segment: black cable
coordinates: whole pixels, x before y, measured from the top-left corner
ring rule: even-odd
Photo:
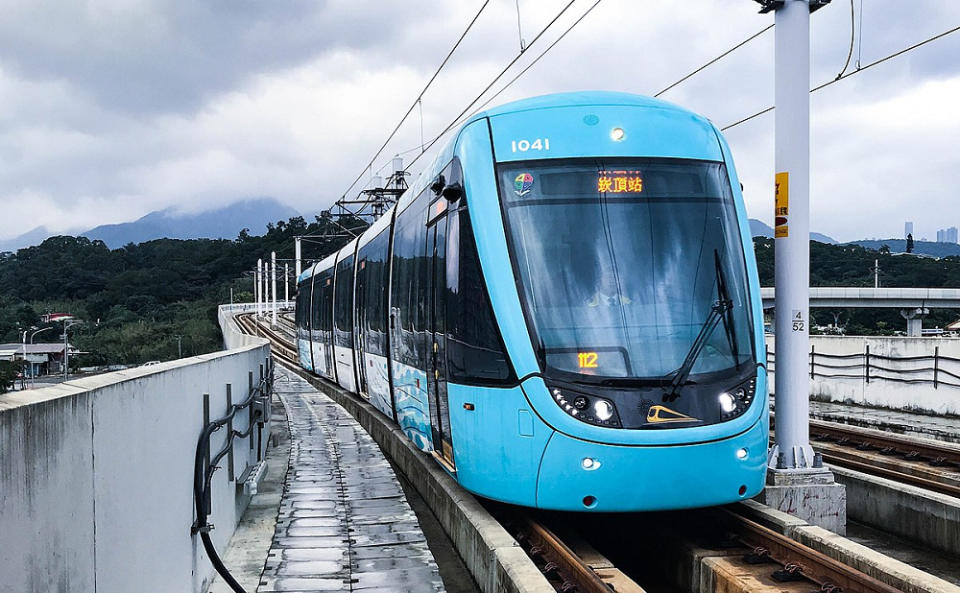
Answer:
[[[364,169],[350,185],[343,195],[347,194],[363,176],[365,171],[371,168],[376,160],[420,101],[428,89],[437,77],[473,26],[491,0],[485,0],[483,4],[468,25],[419,94],[407,111]]]
[[[694,76],[705,69],[719,61],[736,50],[750,42],[775,27],[775,24],[771,24],[721,54],[660,91],[653,96],[658,97]]]
[[[425,150],[418,155],[405,167],[405,171],[409,170],[412,165],[443,136],[451,129],[453,128],[463,115],[487,93],[496,83],[524,54],[526,50],[519,52],[483,90],[452,120],[450,124],[443,129],[427,146]],[[535,44],[574,3],[577,0],[570,0],[538,34],[534,38],[526,47],[527,50]]]
[[[815,92],[832,85],[889,60],[909,52],[934,41],[956,32],[960,30],[960,26],[958,26],[906,48],[889,55],[870,63],[857,70],[847,73],[836,79],[829,81],[811,89],[811,93]],[[774,110],[776,106],[772,106],[721,128],[722,132]]]
[[[844,66],[836,78],[839,79],[843,76],[849,66],[853,53],[855,42],[855,24],[856,22],[854,4],[854,0],[850,0],[851,14],[851,33],[849,51]]]

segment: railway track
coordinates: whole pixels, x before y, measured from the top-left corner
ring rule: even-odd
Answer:
[[[737,511],[737,507],[662,514],[588,516],[548,513],[546,519],[534,511],[488,502],[488,508],[514,537],[557,591],[568,593],[644,593],[636,579],[642,580],[650,566],[637,567],[639,554],[624,554],[624,550],[637,550],[640,545],[652,545],[657,558],[663,558],[680,549],[688,549],[706,537],[736,565],[739,580],[765,590],[773,583],[783,591],[835,593],[895,593],[899,590],[764,526]],[[298,370],[296,350],[291,346],[292,338],[288,333],[258,322],[252,314],[237,315],[238,324],[245,332],[270,339],[273,354]],[[604,553],[605,549],[618,550],[618,559],[612,560]],[[905,450],[902,442],[898,449],[909,455],[915,449]],[[928,455],[932,449],[915,454]]]
[[[960,498],[960,445],[926,439],[922,439],[837,423],[810,419],[810,432],[814,447],[820,453],[826,463],[955,497]],[[776,426],[771,415],[771,427]]]
[[[292,345],[292,337],[281,330],[273,330],[268,324],[260,323],[253,313],[238,314],[235,318],[241,330],[250,335],[255,335],[267,338],[271,344],[271,353],[293,368],[299,368],[299,359],[297,351]]]

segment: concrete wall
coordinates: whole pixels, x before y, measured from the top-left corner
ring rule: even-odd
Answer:
[[[909,410],[940,415],[960,415],[960,388],[942,385],[937,388],[927,382],[913,384],[876,379],[867,382],[864,376],[853,378],[823,377],[817,376],[811,380],[811,398],[821,401],[842,402],[883,408]],[[937,347],[941,356],[960,358],[960,338],[934,338],[839,336],[811,336],[811,344],[816,354],[863,354],[868,345],[871,354],[892,357],[933,356]],[[933,361],[901,362],[892,363],[877,361],[871,362],[899,369],[933,367]],[[863,374],[863,368],[846,370],[825,368],[818,365],[817,372],[836,374]],[[932,371],[898,375],[899,377],[917,379],[933,379]],[[860,363],[863,359],[851,359],[844,361],[817,359],[818,362],[840,365]],[[943,362],[942,367],[957,373],[960,364]],[[773,335],[767,335],[766,342],[770,351],[776,352]],[[960,383],[955,379],[940,374],[941,380]],[[890,374],[874,369],[871,374]],[[770,384],[772,392],[776,381],[771,380]]]
[[[230,305],[220,305],[218,309],[218,319],[223,336],[225,348],[229,349],[254,344],[265,343],[264,339],[242,333],[233,318],[236,314],[256,312],[257,308],[256,303],[239,303]],[[277,301],[279,309],[293,309],[294,301]]]
[[[0,396],[0,593],[74,592],[125,593],[132,591],[199,592],[214,574],[199,538],[189,532],[194,519],[192,484],[196,443],[203,424],[203,393],[210,393],[210,418],[226,414],[226,385],[232,385],[234,402],[246,397],[249,371],[256,381],[270,351],[262,341],[243,348],[76,380],[53,387]],[[246,503],[240,486],[229,480],[226,458],[213,483],[212,539],[219,550],[224,550]],[[234,442],[235,475],[257,461],[258,452],[247,439]],[[226,430],[221,430],[212,439],[215,451],[223,446]],[[239,413],[234,428],[244,431],[250,417]],[[266,426],[260,448],[265,446],[270,425]]]

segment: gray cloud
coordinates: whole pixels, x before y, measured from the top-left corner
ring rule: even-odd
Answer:
[[[404,3],[364,1],[196,2],[103,0],[96,2],[5,2],[0,28],[0,188],[0,236],[12,236],[43,222],[60,231],[131,219],[169,205],[198,211],[251,196],[272,195],[308,213],[322,209],[339,197],[392,128],[481,3],[420,0]],[[899,233],[904,219],[913,217],[921,229],[945,224],[954,192],[941,183],[955,166],[949,144],[960,128],[940,94],[958,92],[960,33],[830,87],[813,97],[813,227],[843,239]],[[555,91],[596,88],[651,94],[772,21],[750,1],[707,0],[679,5],[673,0],[605,0],[582,24],[496,102]],[[447,123],[519,49],[513,0],[494,0],[423,101],[423,129],[428,138]],[[725,125],[773,102],[773,31],[663,96]],[[935,0],[866,0],[861,61],[866,63],[960,22],[960,6]],[[753,217],[771,219],[773,117],[768,115],[728,132]],[[813,83],[831,80],[842,66],[849,43],[849,4],[836,0],[813,16]],[[528,42],[566,1],[520,1],[524,35]],[[419,110],[384,153],[384,159],[421,143]],[[548,35],[519,62],[522,68],[593,1],[579,0]],[[919,195],[940,213],[916,211]]]

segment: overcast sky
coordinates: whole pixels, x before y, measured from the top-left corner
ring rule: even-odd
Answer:
[[[115,0],[39,2],[0,0],[0,238],[12,237],[41,224],[57,232],[79,231],[104,223],[129,221],[157,209],[205,210],[250,197],[271,196],[311,215],[341,196],[402,115],[483,1],[262,0]],[[821,90],[812,99],[812,228],[841,240],[902,235],[904,220],[914,220],[916,237],[935,238],[937,228],[960,224],[955,174],[960,162],[960,32]],[[603,0],[589,16],[496,102],[565,90],[600,89],[652,94],[774,20],[750,0]],[[424,99],[422,125],[427,138],[444,127],[519,50],[516,0],[493,0]],[[662,97],[698,112],[722,126],[773,104],[773,30]],[[959,25],[960,2],[941,0],[863,0],[862,33],[851,69]],[[769,114],[727,131],[752,217],[772,222],[773,116]],[[836,0],[812,16],[813,84],[833,79],[843,66],[850,43],[850,3]],[[520,0],[520,27],[528,42],[569,0]],[[594,2],[578,0],[517,64],[518,72]],[[379,161],[420,145],[421,120],[417,110]]]

